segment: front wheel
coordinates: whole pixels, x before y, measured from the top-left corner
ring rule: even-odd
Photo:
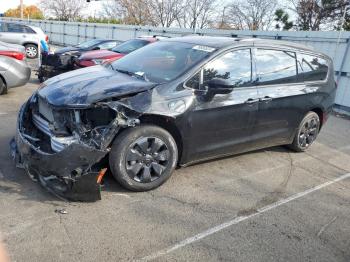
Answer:
[[[115,179],[124,187],[133,191],[146,191],[156,188],[165,182],[171,175],[177,165],[178,155],[177,145],[171,134],[162,128],[152,125],[142,125],[137,127],[127,129],[117,137],[113,143],[109,158],[110,168]]]
[[[320,119],[317,113],[311,111],[306,114],[306,115],[301,122],[298,129],[293,141],[293,142],[289,147],[295,151],[300,152],[306,151],[311,145],[314,142],[318,135],[320,127]]]

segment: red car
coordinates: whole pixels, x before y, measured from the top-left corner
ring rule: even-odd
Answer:
[[[97,65],[106,62],[111,62],[116,60],[144,46],[155,42],[160,39],[157,37],[140,37],[138,38],[129,40],[108,50],[99,50],[89,51],[82,54],[75,62],[77,67],[85,67]]]

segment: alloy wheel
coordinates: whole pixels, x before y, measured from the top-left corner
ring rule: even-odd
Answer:
[[[26,50],[26,54],[29,58],[33,58],[36,57],[37,53],[37,49],[33,46],[28,46],[27,48],[26,46],[25,52]]]
[[[165,169],[168,167],[169,163],[170,152],[166,144],[160,139],[156,137],[142,137],[137,140],[129,146],[126,156],[126,170],[130,178],[138,182],[143,183],[147,183],[152,182],[161,177]]]
[[[298,140],[300,147],[305,148],[309,147],[313,142],[316,138],[318,134],[319,126],[319,119],[315,117],[312,117],[306,121],[300,130],[298,138]]]

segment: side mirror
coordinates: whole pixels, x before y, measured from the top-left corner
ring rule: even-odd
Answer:
[[[234,86],[232,84],[229,80],[220,78],[213,78],[205,83],[206,86],[208,86],[208,92],[212,93],[213,94],[228,94],[232,92]]]
[[[94,50],[100,50],[100,47],[97,46],[92,49]]]

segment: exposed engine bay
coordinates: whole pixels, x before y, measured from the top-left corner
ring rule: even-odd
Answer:
[[[106,170],[98,164],[109,152],[109,146],[120,129],[140,124],[136,113],[121,105],[117,106],[115,102],[111,104],[107,102],[98,103],[86,108],[55,108],[51,106],[42,98],[38,94],[34,94],[22,107],[19,114],[16,139],[11,142],[11,147],[18,166],[23,167],[33,180],[38,180],[44,186],[59,197],[71,200],[86,201],[93,201],[101,199],[99,181]]]

